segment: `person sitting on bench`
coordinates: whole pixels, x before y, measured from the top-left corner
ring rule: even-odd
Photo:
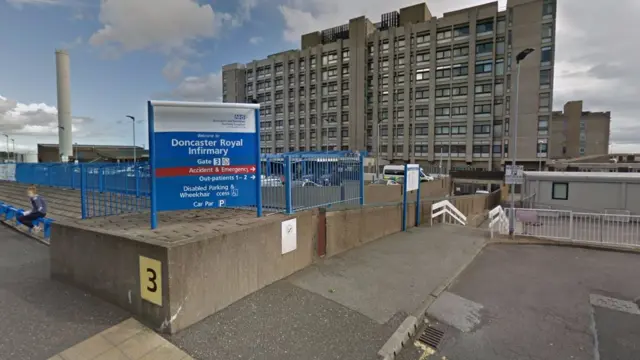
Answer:
[[[26,212],[21,216],[18,217],[18,221],[36,232],[40,232],[42,230],[42,226],[34,226],[33,222],[39,219],[46,217],[47,207],[45,199],[41,196],[37,194],[36,186],[32,185],[27,188],[27,193],[30,199],[32,206],[32,210]]]

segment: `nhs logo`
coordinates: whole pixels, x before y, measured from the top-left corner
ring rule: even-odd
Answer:
[[[235,114],[234,116],[234,120],[246,120],[246,115],[240,114]]]

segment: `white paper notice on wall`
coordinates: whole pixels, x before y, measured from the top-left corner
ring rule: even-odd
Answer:
[[[296,218],[288,220],[282,222],[282,255],[296,250],[297,244],[297,229]]]

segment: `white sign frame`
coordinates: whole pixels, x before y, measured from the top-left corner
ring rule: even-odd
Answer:
[[[406,191],[414,191],[419,189],[420,183],[420,166],[417,164],[407,164],[407,172],[405,181]]]
[[[505,184],[512,185],[519,185],[524,183],[524,165],[516,165],[515,170],[516,170],[515,175],[512,170],[512,165],[505,165]]]
[[[281,225],[281,252],[283,255],[287,253],[291,252],[297,249],[297,219],[293,218],[282,222]]]

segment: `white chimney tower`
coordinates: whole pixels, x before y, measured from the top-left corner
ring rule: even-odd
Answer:
[[[56,50],[57,95],[58,122],[59,144],[59,154],[61,162],[69,162],[69,157],[73,156],[72,124],[70,86],[70,64],[69,55],[66,50]]]

